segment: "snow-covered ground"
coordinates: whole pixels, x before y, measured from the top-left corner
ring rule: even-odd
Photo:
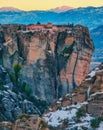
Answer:
[[[49,112],[49,113],[44,115],[45,120],[47,121],[48,125],[55,127],[56,127],[62,124],[65,119],[68,121],[69,128],[71,129],[75,127],[79,127],[78,128],[82,126],[84,126],[88,128],[90,127],[90,120],[93,119],[90,115],[86,113],[86,116],[85,117],[81,117],[81,122],[77,123],[75,122],[74,118],[76,118],[76,113],[80,107],[81,108],[84,104],[85,105],[89,102],[82,102],[84,103],[79,103],[75,105],[71,105],[66,107],[62,107],[61,110],[58,110],[54,112]]]

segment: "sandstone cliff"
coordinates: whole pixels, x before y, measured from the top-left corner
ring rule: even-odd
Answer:
[[[88,73],[92,54],[94,47],[90,36],[87,28],[80,25],[72,26],[58,26],[56,30],[51,29],[43,31],[43,30],[40,31],[26,30],[26,26],[22,25],[0,25],[0,61],[3,66],[9,71],[11,71],[11,69],[15,63],[19,63],[22,64],[21,77],[21,79],[31,86],[34,95],[49,102],[53,102],[57,98],[62,96],[71,91],[81,84],[81,83],[84,79]]]

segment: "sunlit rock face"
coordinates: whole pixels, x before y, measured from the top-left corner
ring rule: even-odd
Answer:
[[[22,80],[26,81],[31,87],[33,91],[33,95],[34,95],[49,102],[52,102],[57,98],[62,96],[68,92],[72,91],[75,88],[80,85],[88,73],[92,54],[94,50],[93,42],[92,41],[87,28],[80,25],[72,26],[59,26],[55,27],[55,31],[50,25],[49,29],[40,30],[27,30],[27,27],[23,25],[1,25],[0,28],[0,48],[1,46],[0,52],[2,55],[0,56],[1,64],[2,64],[10,71],[14,64],[18,63],[22,64],[21,76]]]

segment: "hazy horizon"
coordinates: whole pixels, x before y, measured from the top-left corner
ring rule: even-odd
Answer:
[[[101,0],[91,0],[93,1],[88,0],[82,1],[84,0],[71,0],[73,1],[69,0],[64,0],[66,1],[62,0],[55,0],[49,1],[51,0],[47,1],[49,0],[38,0],[38,2],[35,0],[30,0],[32,1],[26,0],[22,0],[22,2],[19,0],[7,0],[3,1],[5,0],[0,0],[0,8],[5,7],[11,7],[18,8],[18,9],[27,11],[32,10],[47,10],[52,9],[58,7],[64,6],[68,6],[73,8],[86,7],[90,6],[97,7],[103,6],[103,1]]]

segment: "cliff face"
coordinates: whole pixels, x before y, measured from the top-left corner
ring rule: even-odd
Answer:
[[[73,27],[69,26],[63,27],[58,26],[56,31],[52,29],[43,31],[43,30],[36,31],[30,30],[28,31],[24,25],[4,25],[0,26],[0,28],[0,63],[10,71],[14,64],[18,63],[22,64],[21,76],[22,80],[26,81],[32,88],[33,92],[33,96],[34,95],[49,102],[53,102],[56,98],[60,97],[68,92],[72,91],[75,88],[80,85],[88,73],[92,53],[94,49],[93,44],[91,39],[87,28],[79,25],[77,25]]]

